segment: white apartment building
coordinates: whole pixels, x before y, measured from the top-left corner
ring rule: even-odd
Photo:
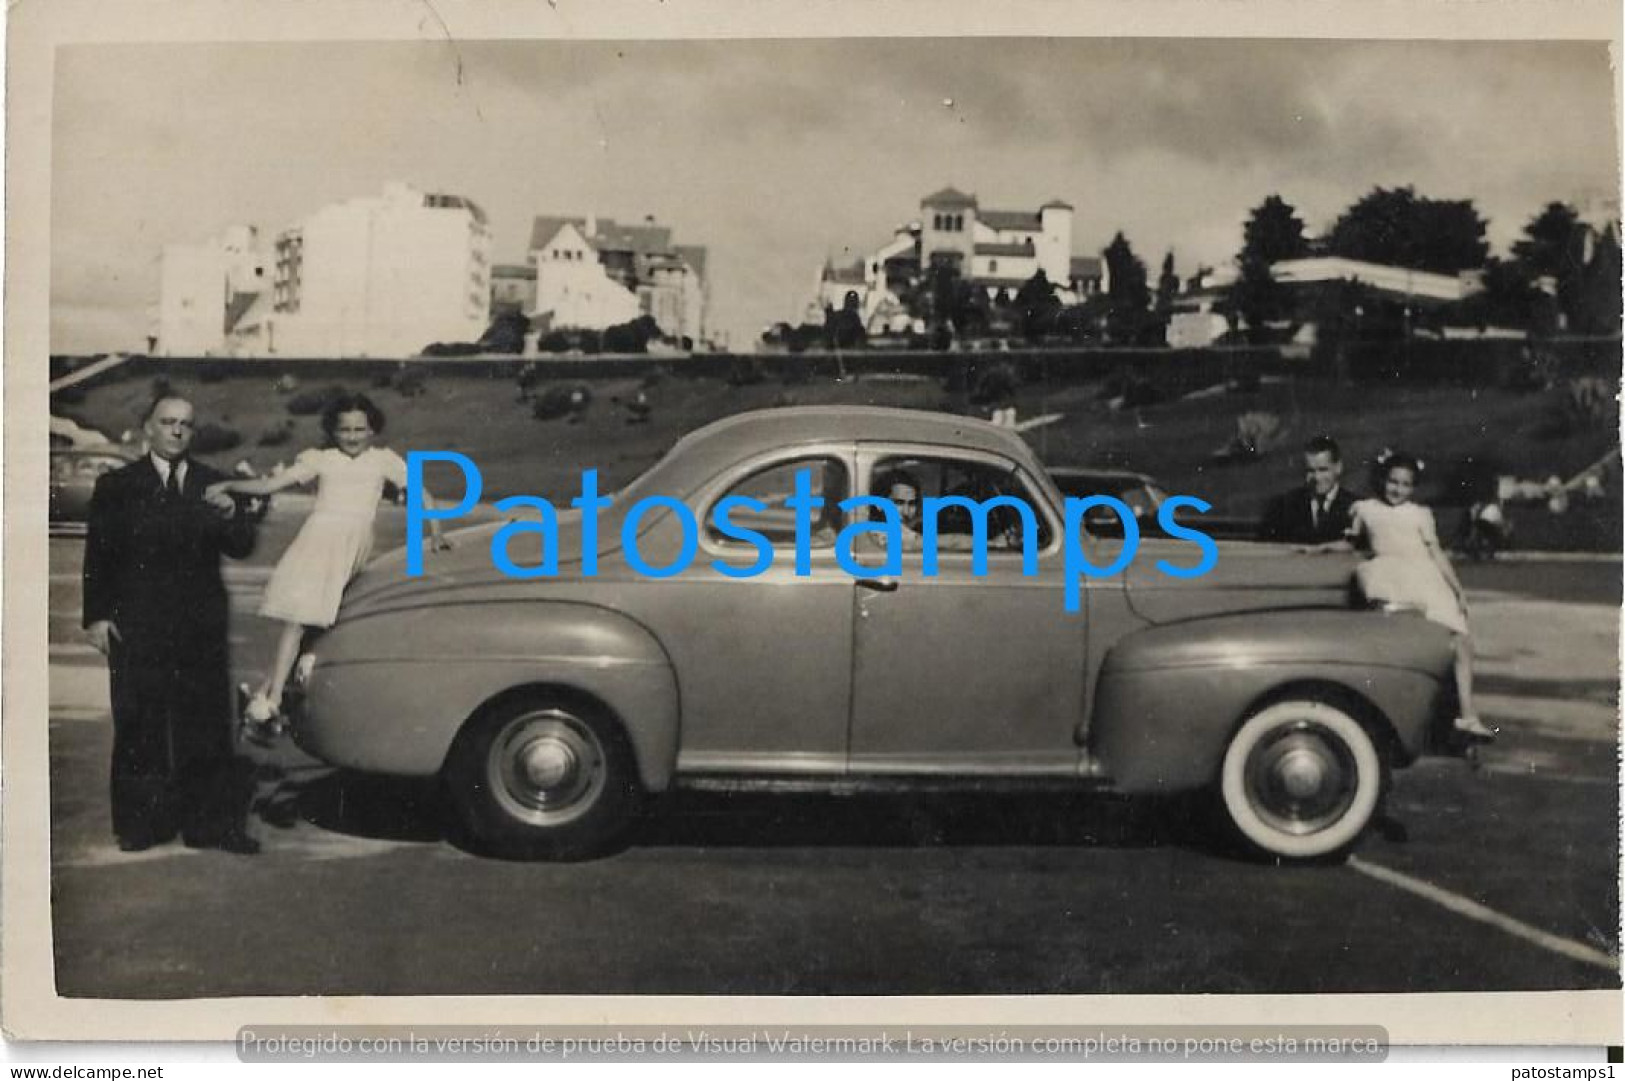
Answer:
[[[237,355],[253,352],[265,329],[270,285],[269,258],[253,226],[239,225],[228,228],[222,235],[202,244],[165,246],[161,255],[160,288],[156,333],[158,355],[191,357]]]
[[[490,299],[490,232],[484,212],[472,201],[459,196],[424,192],[403,183],[390,183],[381,196],[355,199],[325,207],[276,237],[274,315],[265,351],[280,356],[404,357],[414,355],[433,342],[474,342],[487,330]]]

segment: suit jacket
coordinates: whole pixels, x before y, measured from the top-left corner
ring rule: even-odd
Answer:
[[[189,459],[180,498],[164,495],[161,477],[149,456],[99,477],[91,500],[83,575],[83,625],[112,619],[127,648],[150,659],[223,655],[229,606],[219,564],[222,556],[241,558],[254,548],[254,526],[240,513],[228,521],[201,500],[206,487],[227,477],[203,463]]]
[[[1343,539],[1351,526],[1351,508],[1358,498],[1345,487],[1340,487],[1332,498],[1330,507],[1316,520],[1311,506],[1312,490],[1306,486],[1301,486],[1274,498],[1267,507],[1260,529],[1260,536],[1262,540],[1304,544],[1320,544]]]

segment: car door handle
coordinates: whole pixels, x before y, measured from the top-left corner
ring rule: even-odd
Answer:
[[[897,591],[899,587],[899,582],[896,578],[885,577],[881,578],[860,578],[856,579],[858,585],[869,590],[888,593]]]

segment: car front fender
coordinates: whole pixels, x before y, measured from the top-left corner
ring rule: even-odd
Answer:
[[[1116,788],[1125,792],[1174,792],[1199,788],[1216,778],[1228,741],[1239,723],[1266,701],[1299,694],[1339,701],[1351,707],[1388,745],[1394,764],[1406,764],[1423,752],[1448,691],[1453,652],[1450,632],[1416,614],[1335,609],[1254,612],[1164,625],[1131,634],[1114,646],[1102,663],[1087,737],[1089,747]]]
[[[645,789],[656,792],[668,786],[675,764],[679,731],[678,682],[667,654],[647,628],[621,614],[591,604],[556,601],[488,601],[400,609],[337,624],[316,643],[303,714],[296,722],[295,737],[302,748],[332,764],[389,775],[426,776],[438,773],[459,730],[474,713],[497,696],[525,687],[565,689],[598,700],[618,717],[631,743]]]

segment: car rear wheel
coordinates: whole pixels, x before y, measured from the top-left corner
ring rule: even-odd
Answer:
[[[618,723],[602,707],[570,697],[536,693],[496,703],[470,719],[449,753],[444,773],[449,796],[459,821],[479,849],[508,858],[568,860],[602,852],[622,833],[635,814],[641,797],[632,752]]]
[[[1221,767],[1219,795],[1231,823],[1244,840],[1266,855],[1286,860],[1313,860],[1338,858],[1349,850],[1377,814],[1387,783],[1387,767],[1371,735],[1359,721],[1342,709],[1320,700],[1300,699],[1273,703],[1247,718],[1232,738]]]

